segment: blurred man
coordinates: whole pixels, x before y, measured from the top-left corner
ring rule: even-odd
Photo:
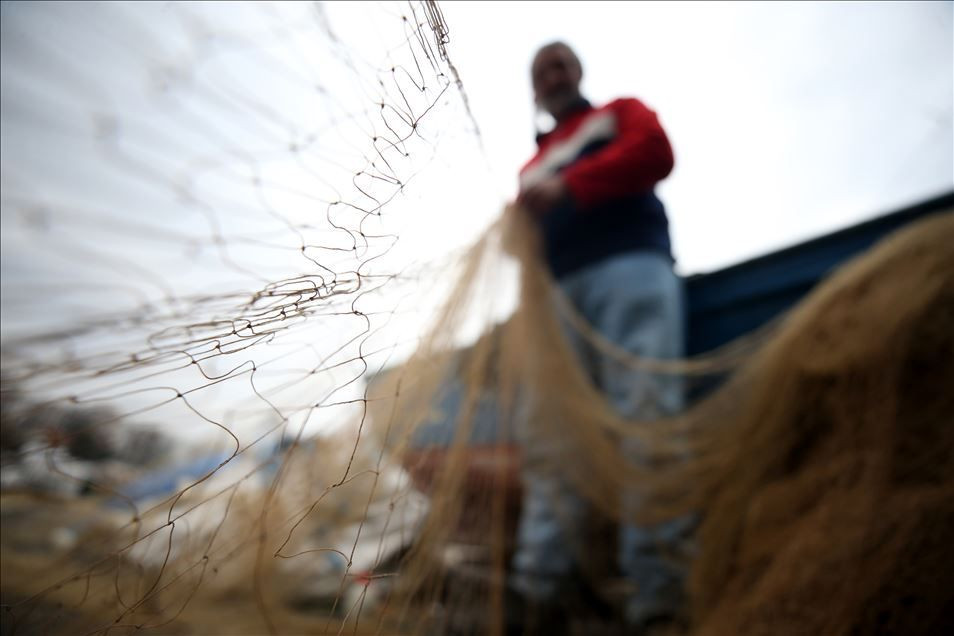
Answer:
[[[546,260],[558,284],[587,321],[611,342],[630,353],[656,359],[682,356],[682,289],[673,269],[667,215],[653,188],[672,171],[674,160],[669,141],[654,112],[635,98],[621,98],[596,108],[581,95],[582,65],[573,51],[560,41],[541,48],[533,60],[531,72],[536,105],[556,119],[555,129],[537,136],[539,151],[521,170],[518,203],[541,224]],[[545,457],[561,440],[542,438],[525,430],[524,504],[513,564],[514,586],[535,607],[558,607],[560,594],[578,571],[581,532],[586,514],[585,503],[572,487],[549,472],[534,470],[535,458]],[[659,552],[678,541],[687,524],[672,523],[650,528],[623,526],[619,542],[619,568],[632,584],[626,606],[627,621],[638,627],[669,618],[681,607],[682,571]],[[640,374],[590,350],[579,335],[567,330],[581,363],[617,411],[623,416],[647,419],[677,412],[683,403],[679,381]],[[636,503],[623,499],[624,512]]]

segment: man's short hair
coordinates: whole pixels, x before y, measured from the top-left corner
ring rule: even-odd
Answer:
[[[533,64],[530,71],[542,52],[558,48],[567,51],[579,70],[582,72],[582,65],[579,58],[573,49],[569,45],[562,41],[557,40],[546,44],[540,47],[535,54],[533,60]]]

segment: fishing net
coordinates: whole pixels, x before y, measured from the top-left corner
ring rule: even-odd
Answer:
[[[3,634],[248,633],[501,634],[512,626],[509,572],[521,507],[525,433],[563,440],[535,466],[581,495],[588,509],[586,533],[570,550],[591,597],[567,598],[570,633],[610,633],[627,591],[615,588],[614,528],[691,517],[696,529],[679,555],[690,571],[683,628],[693,633],[933,633],[948,619],[954,557],[945,533],[954,520],[954,391],[954,217],[946,212],[909,226],[832,274],[792,311],[764,329],[697,360],[652,360],[627,354],[586,323],[548,275],[535,227],[520,209],[507,208],[489,225],[468,211],[499,204],[472,178],[473,192],[446,189],[451,175],[482,170],[479,135],[447,51],[448,31],[436,3],[401,5],[3,5]],[[694,398],[686,411],[667,417],[623,418],[578,363],[570,332],[635,376],[633,389],[677,379]]]
[[[478,267],[460,282],[459,293],[418,355],[405,366],[403,378],[414,378],[418,388],[403,387],[399,404],[430,406],[449,376],[462,378],[467,389],[456,419],[456,436],[448,449],[421,462],[432,490],[431,511],[422,530],[421,550],[451,544],[476,507],[483,511],[485,562],[506,568],[513,517],[512,458],[505,449],[496,449],[492,471],[473,449],[474,428],[480,424],[482,395],[502,396],[495,420],[514,423],[513,404],[519,391],[545,396],[527,416],[539,435],[561,438],[545,465],[586,498],[597,518],[648,524],[698,514],[694,546],[683,555],[690,567],[688,612],[692,633],[933,633],[949,620],[952,552],[942,537],[954,511],[950,457],[954,450],[952,376],[954,289],[954,218],[949,211],[912,225],[833,274],[796,308],[765,330],[703,358],[672,362],[632,358],[599,337],[561,297],[533,248],[535,229],[514,210],[474,251],[474,264],[501,254],[501,239],[519,248],[521,291],[519,308],[507,322],[489,330],[464,356],[441,356],[442,341],[470,308],[464,299],[480,287]],[[676,375],[692,386],[719,378],[722,384],[679,416],[646,422],[619,417],[581,368],[564,331],[567,322],[607,355],[643,372],[644,377]],[[595,587],[611,568],[598,543],[580,546],[581,557],[595,566],[581,571]],[[487,583],[485,605],[503,613],[505,589]],[[626,492],[640,495],[640,507],[620,505]],[[427,414],[408,412],[400,421],[427,421]],[[437,563],[420,580],[442,580]]]

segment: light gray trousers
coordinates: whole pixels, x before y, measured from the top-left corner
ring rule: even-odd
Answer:
[[[683,356],[683,288],[668,258],[658,253],[636,252],[615,256],[568,275],[558,284],[584,318],[607,339],[626,352],[655,359],[671,359]],[[576,559],[587,550],[579,541],[587,513],[585,500],[565,481],[551,471],[537,470],[561,439],[545,439],[517,421],[517,433],[524,450],[524,500],[513,564],[513,584],[526,596],[537,601],[553,600],[561,581],[572,573]],[[666,555],[685,539],[690,519],[681,519],[650,527],[622,524],[619,539],[619,568],[634,589],[626,604],[627,619],[636,623],[654,615],[672,613],[681,603],[685,572]],[[646,420],[679,412],[684,404],[682,380],[635,370],[600,354],[573,329],[565,329],[578,358],[594,382],[621,415]],[[640,504],[632,494],[624,493],[620,505],[625,513]]]

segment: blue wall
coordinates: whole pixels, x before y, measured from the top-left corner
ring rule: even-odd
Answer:
[[[834,268],[863,251],[893,231],[914,220],[933,213],[954,208],[954,191],[927,201],[833,233],[720,270],[686,279],[688,312],[687,351],[690,356],[709,351],[764,324],[794,305]]]

